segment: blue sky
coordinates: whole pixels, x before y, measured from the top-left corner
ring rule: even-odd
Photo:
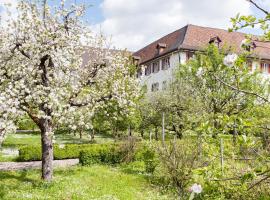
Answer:
[[[67,5],[69,4],[73,4],[75,3],[80,4],[84,4],[88,6],[87,13],[86,11],[84,18],[92,24],[94,24],[101,23],[104,19],[104,18],[101,7],[102,0],[66,0]],[[59,4],[57,0],[50,0],[49,3],[51,5]]]
[[[230,26],[230,18],[234,16],[238,13],[245,14],[252,14],[259,15],[259,12],[245,0],[65,0],[69,4],[74,3],[81,4],[85,4],[89,6],[85,15],[84,18],[95,32],[101,31],[111,39],[111,46],[118,48],[126,48],[130,50],[135,51],[155,40],[163,36],[188,24],[192,24],[204,26],[228,29]],[[260,4],[270,10],[270,0],[255,0]],[[49,5],[55,5],[59,4],[60,0],[49,0]],[[19,0],[0,0],[0,5],[4,2],[13,2],[14,5]],[[242,30],[249,33],[258,34],[257,30],[251,29],[253,30]],[[0,14],[3,13],[0,9]]]

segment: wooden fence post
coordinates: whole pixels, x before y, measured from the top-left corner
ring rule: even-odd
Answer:
[[[164,147],[165,145],[165,120],[164,111],[162,114],[162,143]]]
[[[222,174],[223,176],[223,172],[224,168],[223,170],[224,166],[224,162],[223,151],[224,150],[223,147],[224,149],[223,144],[223,140],[224,139],[220,138],[220,155],[221,169]]]

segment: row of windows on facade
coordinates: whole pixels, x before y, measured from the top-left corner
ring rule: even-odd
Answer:
[[[260,67],[262,68],[260,68],[263,73],[270,73],[270,64],[268,63],[266,63],[262,62]]]
[[[151,86],[151,91],[154,92],[159,91],[160,90],[159,86],[159,82],[155,82],[157,83],[153,83]],[[165,90],[167,89],[167,81],[163,81],[162,84],[162,88],[160,89]]]
[[[150,75],[152,73],[156,73],[160,71],[160,61],[158,61],[160,60],[156,61],[152,63],[147,65],[145,69],[145,72],[144,72],[146,76]],[[168,70],[166,69],[170,68],[170,57],[167,57],[161,60],[161,70]],[[142,74],[142,70],[140,69],[137,73],[137,77],[139,78]]]

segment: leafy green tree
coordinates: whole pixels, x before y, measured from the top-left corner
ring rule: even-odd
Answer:
[[[231,89],[229,86],[223,83],[229,83],[248,91],[255,91],[259,93],[262,93],[261,83],[261,79],[259,78],[257,73],[250,73],[247,65],[245,62],[245,56],[238,57],[233,53],[218,49],[215,45],[209,45],[209,47],[202,52],[198,52],[193,59],[192,59],[185,65],[180,66],[176,74],[176,84],[183,83],[190,86],[188,94],[195,94],[196,100],[201,108],[200,110],[202,128],[203,131],[216,135],[219,133],[227,133],[226,127],[228,127],[228,123],[223,123],[231,119],[236,119],[242,113],[252,108],[255,104],[257,97],[255,96],[245,95],[240,91]],[[181,88],[181,84],[177,87]]]

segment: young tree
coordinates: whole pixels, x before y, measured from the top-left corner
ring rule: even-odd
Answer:
[[[193,59],[192,59],[185,65],[180,66],[178,72],[177,70],[176,79],[180,83],[185,82],[186,85],[191,85],[189,94],[195,94],[198,102],[203,109],[201,113],[203,116],[203,122],[209,124],[209,130],[215,135],[223,131],[226,124],[222,123],[224,117],[228,117],[235,116],[244,111],[252,107],[255,102],[256,98],[255,96],[251,96],[243,95],[240,91],[232,90],[221,82],[227,82],[238,85],[238,86],[247,90],[253,90],[260,91],[261,80],[256,73],[250,73],[247,65],[242,58],[238,58],[236,54],[220,50],[214,45],[209,45],[209,47],[202,52],[198,52]],[[225,54],[229,54],[228,58],[224,60]],[[231,65],[232,61],[234,65]]]
[[[53,155],[53,145],[52,138],[56,125],[74,121],[71,117],[77,113],[87,113],[91,115],[111,102],[116,103],[125,112],[125,108],[134,104],[133,99],[137,97],[138,91],[137,82],[131,73],[126,58],[119,54],[112,55],[105,46],[104,37],[97,37],[92,34],[87,26],[83,24],[80,17],[84,14],[85,6],[73,6],[69,9],[65,8],[64,0],[62,0],[60,9],[52,10],[45,1],[41,7],[39,3],[30,3],[34,1],[20,1],[17,8],[18,14],[17,19],[12,19],[8,22],[8,26],[1,25],[0,48],[0,81],[1,91],[0,98],[5,105],[11,102],[12,112],[16,110],[16,114],[25,113],[35,122],[41,131],[42,145],[42,178],[47,181],[52,180],[53,171],[52,167]],[[7,125],[10,122],[7,117],[1,117],[1,121],[5,120]],[[91,121],[87,121],[88,125],[91,126]]]

